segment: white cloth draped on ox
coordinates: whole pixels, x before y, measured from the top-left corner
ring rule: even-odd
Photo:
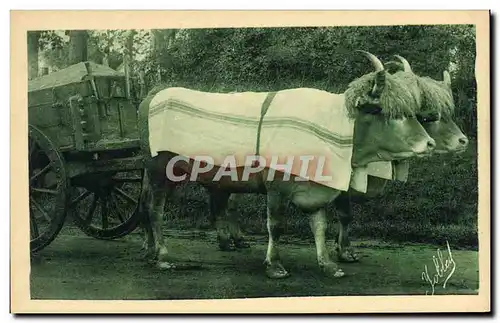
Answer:
[[[252,164],[248,157],[258,155],[265,159],[265,166],[278,170],[283,170],[296,176],[308,179],[338,190],[346,191],[350,186],[361,192],[366,192],[366,177],[370,175],[392,180],[394,170],[391,162],[379,162],[370,164],[367,168],[352,170],[351,163],[353,144],[354,120],[348,118],[344,103],[344,96],[310,88],[300,88],[277,91],[261,120],[262,105],[270,92],[211,93],[176,87],[163,90],[157,93],[150,102],[149,117],[149,139],[151,155],[155,156],[161,151],[170,151],[189,158],[209,156],[216,166],[228,166],[228,157],[235,158],[229,166],[239,167]],[[284,166],[288,161],[289,167]]]

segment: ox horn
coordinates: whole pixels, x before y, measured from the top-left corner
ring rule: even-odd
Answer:
[[[385,69],[381,61],[374,55],[366,51],[362,50],[355,50],[362,53],[371,61],[371,62],[377,72]]]
[[[406,59],[399,55],[395,55],[393,56],[400,60],[403,65],[404,69],[405,72],[409,72],[413,73],[412,69],[409,63]]]

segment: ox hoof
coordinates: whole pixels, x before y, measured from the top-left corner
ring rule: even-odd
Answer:
[[[168,262],[158,262],[157,265],[160,270],[172,270],[177,268],[176,264]]]
[[[289,272],[279,263],[274,263],[276,264],[268,264],[266,268],[266,274],[269,278],[274,279],[282,279],[290,276]]]
[[[140,251],[139,258],[146,261],[151,262],[153,262],[157,260],[157,253],[154,249],[154,248],[146,246],[143,246]]]
[[[218,236],[217,239],[219,250],[224,251],[235,251],[236,249],[236,247],[232,239]]]
[[[333,264],[328,264],[330,265],[323,265],[321,268],[324,273],[328,276],[336,278],[339,278],[345,276],[345,274],[342,269],[340,269],[337,265]]]
[[[250,244],[243,239],[245,238],[241,238],[239,239],[234,239],[234,246],[238,249],[245,249],[250,248]]]
[[[343,250],[338,250],[338,258],[339,262],[349,263],[358,262],[359,260],[359,255],[351,248],[347,248]]]
[[[202,265],[197,263],[187,262],[172,263],[170,262],[158,262],[157,265],[160,270],[182,271],[187,270],[197,270],[202,269]]]
[[[218,243],[219,249],[220,251],[229,252],[236,251],[236,248],[234,244],[229,241],[224,241],[226,242],[220,242]]]

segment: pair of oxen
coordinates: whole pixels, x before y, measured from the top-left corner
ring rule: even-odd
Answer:
[[[370,60],[375,70],[351,82],[345,92],[337,95],[343,96],[345,109],[354,120],[352,167],[359,167],[378,161],[401,161],[416,157],[428,156],[434,153],[459,153],[466,149],[469,141],[452,119],[454,108],[450,76],[447,71],[443,71],[443,81],[416,75],[403,57],[395,55],[401,68],[390,73],[376,56],[364,51],[358,51]],[[319,267],[328,275],[339,278],[345,274],[327,250],[325,233],[327,228],[326,206],[333,202],[340,215],[340,225],[336,251],[338,261],[356,262],[359,258],[350,245],[347,228],[352,220],[350,201],[355,191],[340,191],[309,181],[284,180],[276,177],[271,181],[266,181],[268,169],[264,169],[248,181],[212,181],[214,173],[198,176],[198,182],[207,189],[210,196],[210,213],[216,224],[220,249],[244,248],[249,246],[242,236],[234,206],[238,198],[238,193],[248,193],[267,194],[267,225],[269,236],[267,254],[265,259],[266,273],[269,278],[282,278],[290,275],[280,261],[278,246],[284,227],[286,203],[292,201],[308,218],[315,241]],[[156,88],[139,106],[139,127],[141,134],[141,146],[146,157],[146,165],[139,211],[143,214],[143,226],[145,238],[146,257],[161,269],[175,268],[177,264],[170,261],[162,230],[165,200],[176,184],[166,179],[165,166],[176,154],[172,152],[161,152],[152,159],[149,149],[148,116],[150,101],[160,89]],[[387,180],[369,176],[367,196],[380,192]],[[191,174],[193,163],[180,162],[174,166],[178,173]]]

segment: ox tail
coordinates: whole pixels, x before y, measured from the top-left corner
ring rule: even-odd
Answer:
[[[140,215],[141,221],[141,225],[144,230],[144,226],[149,224],[150,223],[148,211],[149,211],[148,204],[151,199],[151,195],[149,185],[148,186],[149,182],[148,172],[146,170],[144,173],[141,193],[140,196],[138,206],[138,211]]]

